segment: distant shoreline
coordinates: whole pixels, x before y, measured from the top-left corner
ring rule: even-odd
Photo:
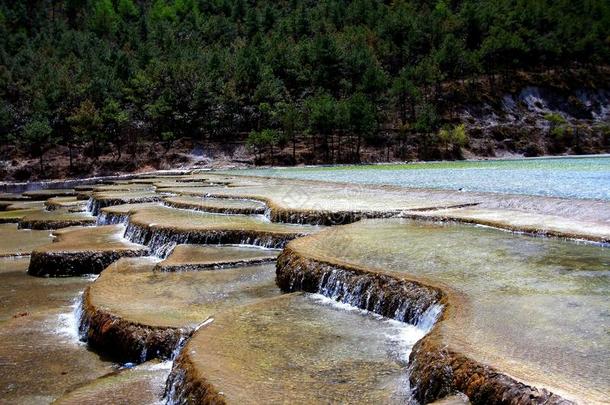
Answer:
[[[150,173],[157,173],[178,174],[193,170],[219,170],[223,171],[244,170],[267,170],[272,169],[283,170],[298,169],[368,167],[380,167],[396,165],[424,165],[472,163],[550,160],[562,159],[610,158],[610,153],[578,155],[549,155],[534,157],[482,157],[459,160],[422,160],[354,163],[336,164],[326,164],[306,165],[302,164],[291,166],[277,166],[245,164],[241,162],[226,160],[212,161],[209,166],[198,166],[194,163],[171,169],[149,170],[141,171],[142,167],[133,171],[119,171],[105,175],[64,176],[45,179],[38,179],[31,181],[0,181],[0,192],[11,192],[10,189],[19,189],[23,191],[41,188],[59,188],[66,185],[56,183],[67,182],[78,184],[85,184],[92,182],[128,178],[132,176]]]

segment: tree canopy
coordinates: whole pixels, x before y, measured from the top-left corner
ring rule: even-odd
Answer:
[[[401,127],[424,133],[439,130],[438,95],[443,81],[501,74],[512,69],[535,69],[604,63],[610,60],[610,3],[606,0],[463,0],[399,0],[388,2],[373,0],[260,0],[91,0],[25,1],[1,0],[0,11],[0,140],[43,150],[49,144],[93,143],[94,156],[100,143],[114,144],[119,156],[123,145],[137,141],[138,136],[165,142],[182,137],[217,139],[231,139],[253,132],[253,139],[276,141],[275,131],[285,132],[291,140],[300,130],[320,139],[319,148],[329,160],[328,145],[335,134],[350,136],[355,143],[374,136],[390,123],[400,122]]]

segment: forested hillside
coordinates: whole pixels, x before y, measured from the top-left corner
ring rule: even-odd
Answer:
[[[567,77],[558,81],[569,87],[575,77],[608,77],[604,64],[610,61],[610,4],[607,0],[379,1],[374,0],[270,1],[220,0],[2,0],[0,4],[0,136],[5,156],[25,152],[40,156],[57,144],[65,149],[71,165],[94,160],[101,154],[113,153],[117,159],[132,154],[138,158],[138,143],[155,141],[169,149],[179,137],[204,142],[230,143],[244,140],[259,160],[275,161],[275,151],[282,147],[284,155],[275,163],[359,161],[363,145],[387,146],[394,157],[404,157],[408,151],[416,150],[418,157],[459,157],[459,150],[469,142],[468,129],[459,123],[457,104],[471,102],[482,93],[510,87],[520,72],[534,72],[527,78]],[[551,128],[558,132],[565,119],[548,115]],[[40,158],[41,173],[46,162]]]

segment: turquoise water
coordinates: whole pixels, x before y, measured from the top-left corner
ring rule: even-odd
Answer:
[[[403,187],[446,189],[530,195],[538,195],[572,198],[610,200],[610,155],[595,157],[573,157],[478,161],[440,162],[401,164],[287,168],[250,169],[238,171],[245,174],[328,181],[356,183],[398,185]]]

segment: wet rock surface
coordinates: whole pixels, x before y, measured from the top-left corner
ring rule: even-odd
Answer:
[[[130,214],[134,213],[139,209],[157,206],[161,203],[158,202],[150,202],[146,203],[139,203],[115,205],[103,208],[99,211],[97,218],[97,225],[126,224]]]
[[[29,198],[33,200],[46,200],[51,197],[68,196],[75,196],[77,192],[73,189],[38,189],[40,190],[25,191],[22,195]]]
[[[243,179],[235,180],[231,187],[219,187],[202,190],[169,190],[195,196],[205,196],[225,198],[245,198],[264,202],[269,208],[270,219],[274,222],[280,222],[322,225],[332,225],[350,223],[363,218],[372,218],[396,216],[405,210],[425,210],[461,206],[474,204],[478,202],[467,196],[447,196],[437,192],[436,199],[431,199],[429,194],[414,192],[407,193],[390,190],[377,190],[346,185],[338,188],[334,184],[270,179],[262,180],[244,177]]]
[[[369,271],[365,268],[345,264],[339,265],[331,261],[324,261],[309,258],[301,254],[299,249],[294,249],[288,246],[277,260],[277,284],[284,292],[304,291],[312,293],[319,293],[332,299],[341,302],[393,319],[410,323],[415,325],[429,313],[437,310],[438,306],[447,301],[440,289],[428,286],[421,282],[400,274],[385,273],[380,271]]]
[[[33,210],[38,209],[42,210],[45,206],[46,202],[42,201],[17,201],[5,200],[0,202],[0,211],[10,211],[28,209]]]
[[[164,199],[165,205],[177,208],[193,209],[203,211],[230,214],[264,214],[267,206],[261,202],[249,200],[222,198],[210,198],[190,196],[177,196],[175,197],[168,197]]]
[[[111,263],[122,257],[142,256],[148,254],[148,248],[128,241],[123,238],[124,228],[118,224],[99,227],[77,227],[60,230],[54,233],[56,240],[52,243],[38,247],[32,251],[30,264],[28,270],[29,274],[39,276],[69,276],[85,274],[98,274]]]
[[[254,247],[234,246],[212,246],[190,245],[177,245],[166,259],[160,262],[155,266],[155,270],[160,271],[188,271],[214,269],[233,267],[241,265],[250,265],[276,261],[275,260],[279,254],[279,250],[273,249],[263,249]]]
[[[198,326],[222,311],[235,306],[278,295],[274,282],[274,265],[245,266],[229,269],[199,272],[152,272],[158,260],[153,258],[120,259],[109,267],[85,292],[83,300],[83,315],[82,324],[89,344],[122,360],[133,361],[143,361],[155,358],[168,358],[176,348],[179,342],[189,336]]]
[[[49,403],[70,390],[113,371],[112,364],[103,360],[96,354],[87,350],[84,344],[79,343],[75,328],[70,327],[76,323],[74,316],[74,301],[82,290],[90,283],[90,279],[78,277],[70,278],[38,278],[27,275],[28,258],[0,258],[0,403],[29,405]]]
[[[48,231],[18,229],[17,224],[0,224],[0,257],[11,256],[29,255],[34,248],[50,243],[52,240],[51,233]]]
[[[29,214],[21,218],[19,222],[19,227],[25,229],[34,229],[43,230],[58,229],[73,226],[88,226],[96,224],[96,218],[87,213],[77,213],[69,212],[65,209],[57,209],[50,211],[42,211]]]
[[[94,192],[91,196],[89,202],[89,210],[92,215],[97,215],[102,208],[116,205],[141,203],[162,201],[163,195],[157,193],[153,190],[138,190],[136,191],[110,191]]]
[[[101,377],[70,392],[55,401],[54,405],[77,405],[86,404],[95,405],[118,404],[127,405],[158,404],[162,403],[165,385],[171,366],[170,362],[162,363],[152,361],[130,369],[126,369]]]
[[[249,198],[265,201],[270,209],[270,219],[280,221],[334,225],[351,223],[363,218],[380,218],[413,215],[412,211],[434,215],[435,210],[455,208],[491,210],[499,215],[514,215],[518,218],[511,230],[543,234],[549,224],[561,224],[561,232],[565,235],[573,234],[576,238],[596,241],[609,239],[608,224],[610,220],[610,201],[522,195],[423,189],[367,184],[334,183],[288,179],[236,176],[232,187],[207,190],[205,195],[218,197]],[[479,222],[476,217],[472,217],[470,222],[485,223],[486,218]],[[201,195],[200,191],[191,191],[192,195]],[[586,227],[577,225],[587,223]]]
[[[172,401],[183,403],[404,403],[410,398],[406,383],[407,367],[402,356],[423,332],[404,324],[352,310],[348,311],[336,307],[332,302],[299,293],[295,293],[237,308],[220,314],[209,324],[199,330],[188,342],[175,363],[170,380],[173,384],[169,394]]]
[[[470,403],[468,397],[463,394],[459,394],[451,395],[439,400],[433,402],[432,405],[469,405]]]
[[[297,237],[309,234],[319,230],[315,227],[273,223],[267,221],[263,218],[241,215],[232,216],[168,208],[159,206],[141,209],[129,216],[126,237],[133,241],[150,247],[151,251],[163,256],[177,244],[241,244],[254,245],[275,248],[281,248],[289,241]]]
[[[44,204],[48,210],[65,209],[72,212],[76,212],[85,211],[86,207],[86,202],[82,200],[79,200],[77,196],[72,196],[68,197],[57,197],[49,198]]]
[[[471,208],[440,210],[429,212],[415,212],[403,215],[417,219],[424,219],[440,221],[453,221],[483,225],[541,236],[548,236],[572,239],[581,239],[604,243],[610,242],[610,224],[572,219],[564,217],[504,209],[488,209],[475,207]]]
[[[431,401],[457,390],[466,393],[473,403],[502,403],[507,397],[519,403],[555,403],[563,401],[561,397],[593,402],[605,402],[610,382],[602,370],[608,360],[608,337],[604,330],[604,318],[607,311],[606,297],[610,288],[607,269],[610,262],[610,253],[606,248],[589,244],[584,246],[555,239],[542,239],[508,234],[496,230],[455,224],[419,223],[403,220],[370,220],[343,227],[332,228],[310,237],[297,240],[290,244],[278,262],[278,280],[282,279],[281,274],[306,273],[303,284],[296,278],[294,287],[317,288],[317,283],[307,283],[310,273],[314,275],[325,266],[335,267],[336,272],[360,268],[375,274],[397,274],[415,278],[428,285],[437,286],[446,296],[446,307],[442,322],[417,345],[411,358],[414,367],[411,382],[420,401]],[[338,299],[352,296],[357,283],[350,289],[343,288],[318,291]],[[286,262],[283,256],[292,251]]]
[[[433,331],[431,335],[426,336],[415,345],[411,357],[412,369],[409,377],[414,388],[413,393],[414,397],[422,403],[429,403],[457,391],[464,392],[473,404],[501,404],[505,403],[518,404],[571,404],[573,403],[543,388],[538,388],[522,383],[490,366],[476,361],[461,353],[450,349],[446,344],[440,342],[436,336],[437,332]]]
[[[34,208],[30,209],[19,209],[4,211],[0,211],[0,224],[11,223],[19,223],[22,219],[28,215],[36,214],[42,211],[40,208]]]
[[[591,403],[608,401],[608,338],[603,329],[607,309],[609,253],[603,247],[570,243],[556,239],[532,238],[453,222],[467,222],[539,235],[609,241],[607,202],[430,190],[410,190],[397,187],[337,184],[202,172],[187,174],[150,174],[128,179],[64,189],[0,195],[0,222],[14,222],[0,226],[0,389],[9,403],[107,403],[198,402],[393,403],[442,401],[453,403],[564,403],[567,399]],[[117,366],[99,358],[86,347],[115,361],[141,363],[151,359],[172,359],[179,353],[162,399],[161,394],[171,363],[146,364],[116,373]],[[84,289],[80,314],[75,313],[74,301]],[[327,228],[302,224],[335,225],[356,222],[350,226]],[[407,217],[425,221],[365,219]],[[79,218],[96,227],[74,227]],[[79,275],[102,272],[97,281]],[[2,257],[31,254],[31,260]],[[17,228],[63,228],[51,231]],[[73,277],[29,277],[33,275]]]

